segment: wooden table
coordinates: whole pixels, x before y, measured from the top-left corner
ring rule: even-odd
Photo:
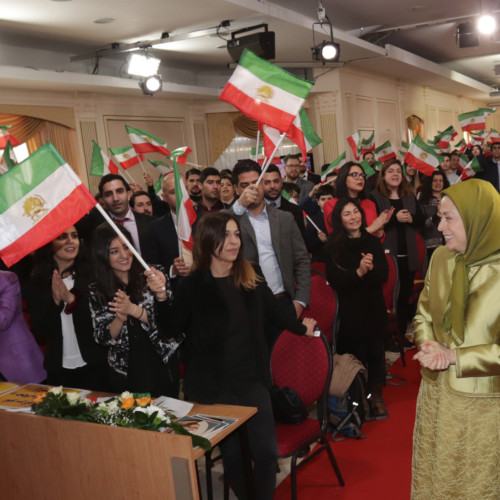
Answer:
[[[0,498],[22,500],[46,499],[51,500],[86,499],[97,500],[160,499],[199,500],[195,461],[205,452],[199,448],[193,449],[190,436],[154,432],[37,416],[33,414],[0,411],[0,475]],[[195,404],[190,414],[201,413],[239,419],[236,423],[223,430],[210,440],[213,446],[239,427],[257,412],[255,408],[224,405],[207,405]]]

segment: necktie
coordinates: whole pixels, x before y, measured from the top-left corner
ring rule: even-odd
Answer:
[[[269,204],[270,206],[275,208],[276,207],[276,203],[275,201],[271,201]]]

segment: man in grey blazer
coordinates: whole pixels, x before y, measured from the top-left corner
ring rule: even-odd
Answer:
[[[241,236],[245,255],[249,260],[259,265],[268,285],[278,299],[299,317],[309,302],[311,282],[310,261],[307,250],[299,230],[291,213],[282,211],[266,205],[264,201],[264,192],[262,183],[256,186],[256,182],[260,175],[260,166],[252,160],[240,160],[233,169],[233,179],[239,198],[229,210],[237,217],[242,232]]]

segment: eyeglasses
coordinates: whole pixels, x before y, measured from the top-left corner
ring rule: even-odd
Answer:
[[[298,168],[296,169],[300,168],[300,164],[294,165],[296,164],[290,165],[291,164],[286,164],[285,167],[290,168]]]
[[[347,175],[350,176],[355,179],[359,177],[365,180],[367,177],[368,176],[364,173],[354,172],[350,173]]]

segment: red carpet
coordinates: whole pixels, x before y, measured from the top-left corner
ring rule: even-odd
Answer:
[[[390,372],[405,377],[409,383],[400,387],[387,385],[384,391],[384,398],[390,415],[388,419],[368,422],[363,426],[362,431],[366,438],[359,440],[349,438],[331,445],[345,481],[345,486],[340,488],[325,451],[298,471],[298,500],[344,500],[373,499],[408,500],[410,496],[412,440],[416,401],[420,380],[419,364],[411,360],[416,350],[409,350],[406,354],[407,366],[403,367],[400,358],[392,366]],[[274,500],[290,500],[290,480],[288,476],[275,491]]]

